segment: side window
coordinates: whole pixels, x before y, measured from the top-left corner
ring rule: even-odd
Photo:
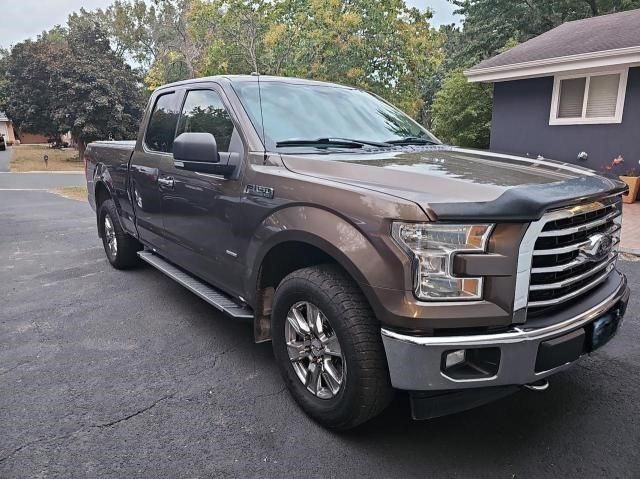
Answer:
[[[216,92],[209,90],[194,90],[188,92],[184,105],[178,128],[178,135],[185,132],[210,133],[215,137],[219,151],[224,152],[229,151],[229,146],[234,129],[234,125],[219,96]]]
[[[153,151],[171,153],[172,151],[175,132],[178,119],[178,109],[176,106],[176,93],[170,93],[159,96],[157,99],[146,130],[145,141],[146,146]]]

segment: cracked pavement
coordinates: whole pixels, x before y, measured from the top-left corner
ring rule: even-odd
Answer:
[[[401,394],[387,412],[362,428],[344,435],[325,431],[306,417],[294,404],[276,370],[269,344],[254,345],[251,324],[231,320],[149,266],[123,273],[109,267],[96,234],[94,215],[86,204],[38,191],[0,191],[0,478],[45,477],[435,477],[640,477],[640,320],[639,316],[640,262],[620,261],[620,267],[629,277],[633,294],[627,318],[620,335],[602,350],[552,378],[549,390],[543,393],[522,392],[475,410],[426,422],[411,421],[406,397]]]

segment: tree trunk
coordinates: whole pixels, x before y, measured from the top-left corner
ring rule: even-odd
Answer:
[[[83,161],[86,148],[86,142],[83,140],[77,139],[77,147],[79,154],[80,160]]]
[[[599,11],[597,3],[597,0],[586,0],[586,1],[589,6],[591,10],[592,16],[597,16],[599,15]]]

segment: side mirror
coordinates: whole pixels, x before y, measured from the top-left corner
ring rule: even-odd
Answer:
[[[237,163],[230,161],[232,157],[238,155],[234,153],[219,153],[215,137],[210,133],[204,133],[186,132],[181,134],[174,140],[173,146],[174,166],[178,168],[190,171],[220,175],[230,179],[237,170]],[[224,161],[220,162],[222,156]]]
[[[214,137],[211,133],[199,133],[187,132],[181,134],[174,140],[173,147],[173,155],[175,160],[189,162],[220,163],[220,157],[218,152],[217,143]]]

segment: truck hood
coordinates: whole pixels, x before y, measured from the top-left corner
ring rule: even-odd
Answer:
[[[324,154],[282,155],[282,160],[288,169],[297,173],[331,180],[388,194],[415,202],[433,219],[462,221],[467,220],[488,219],[496,221],[530,221],[539,219],[548,208],[563,206],[590,198],[625,191],[624,183],[600,176],[591,170],[568,164],[541,158],[535,159],[476,150],[437,145],[425,147],[400,148],[393,150],[361,151],[350,153],[329,152]]]

